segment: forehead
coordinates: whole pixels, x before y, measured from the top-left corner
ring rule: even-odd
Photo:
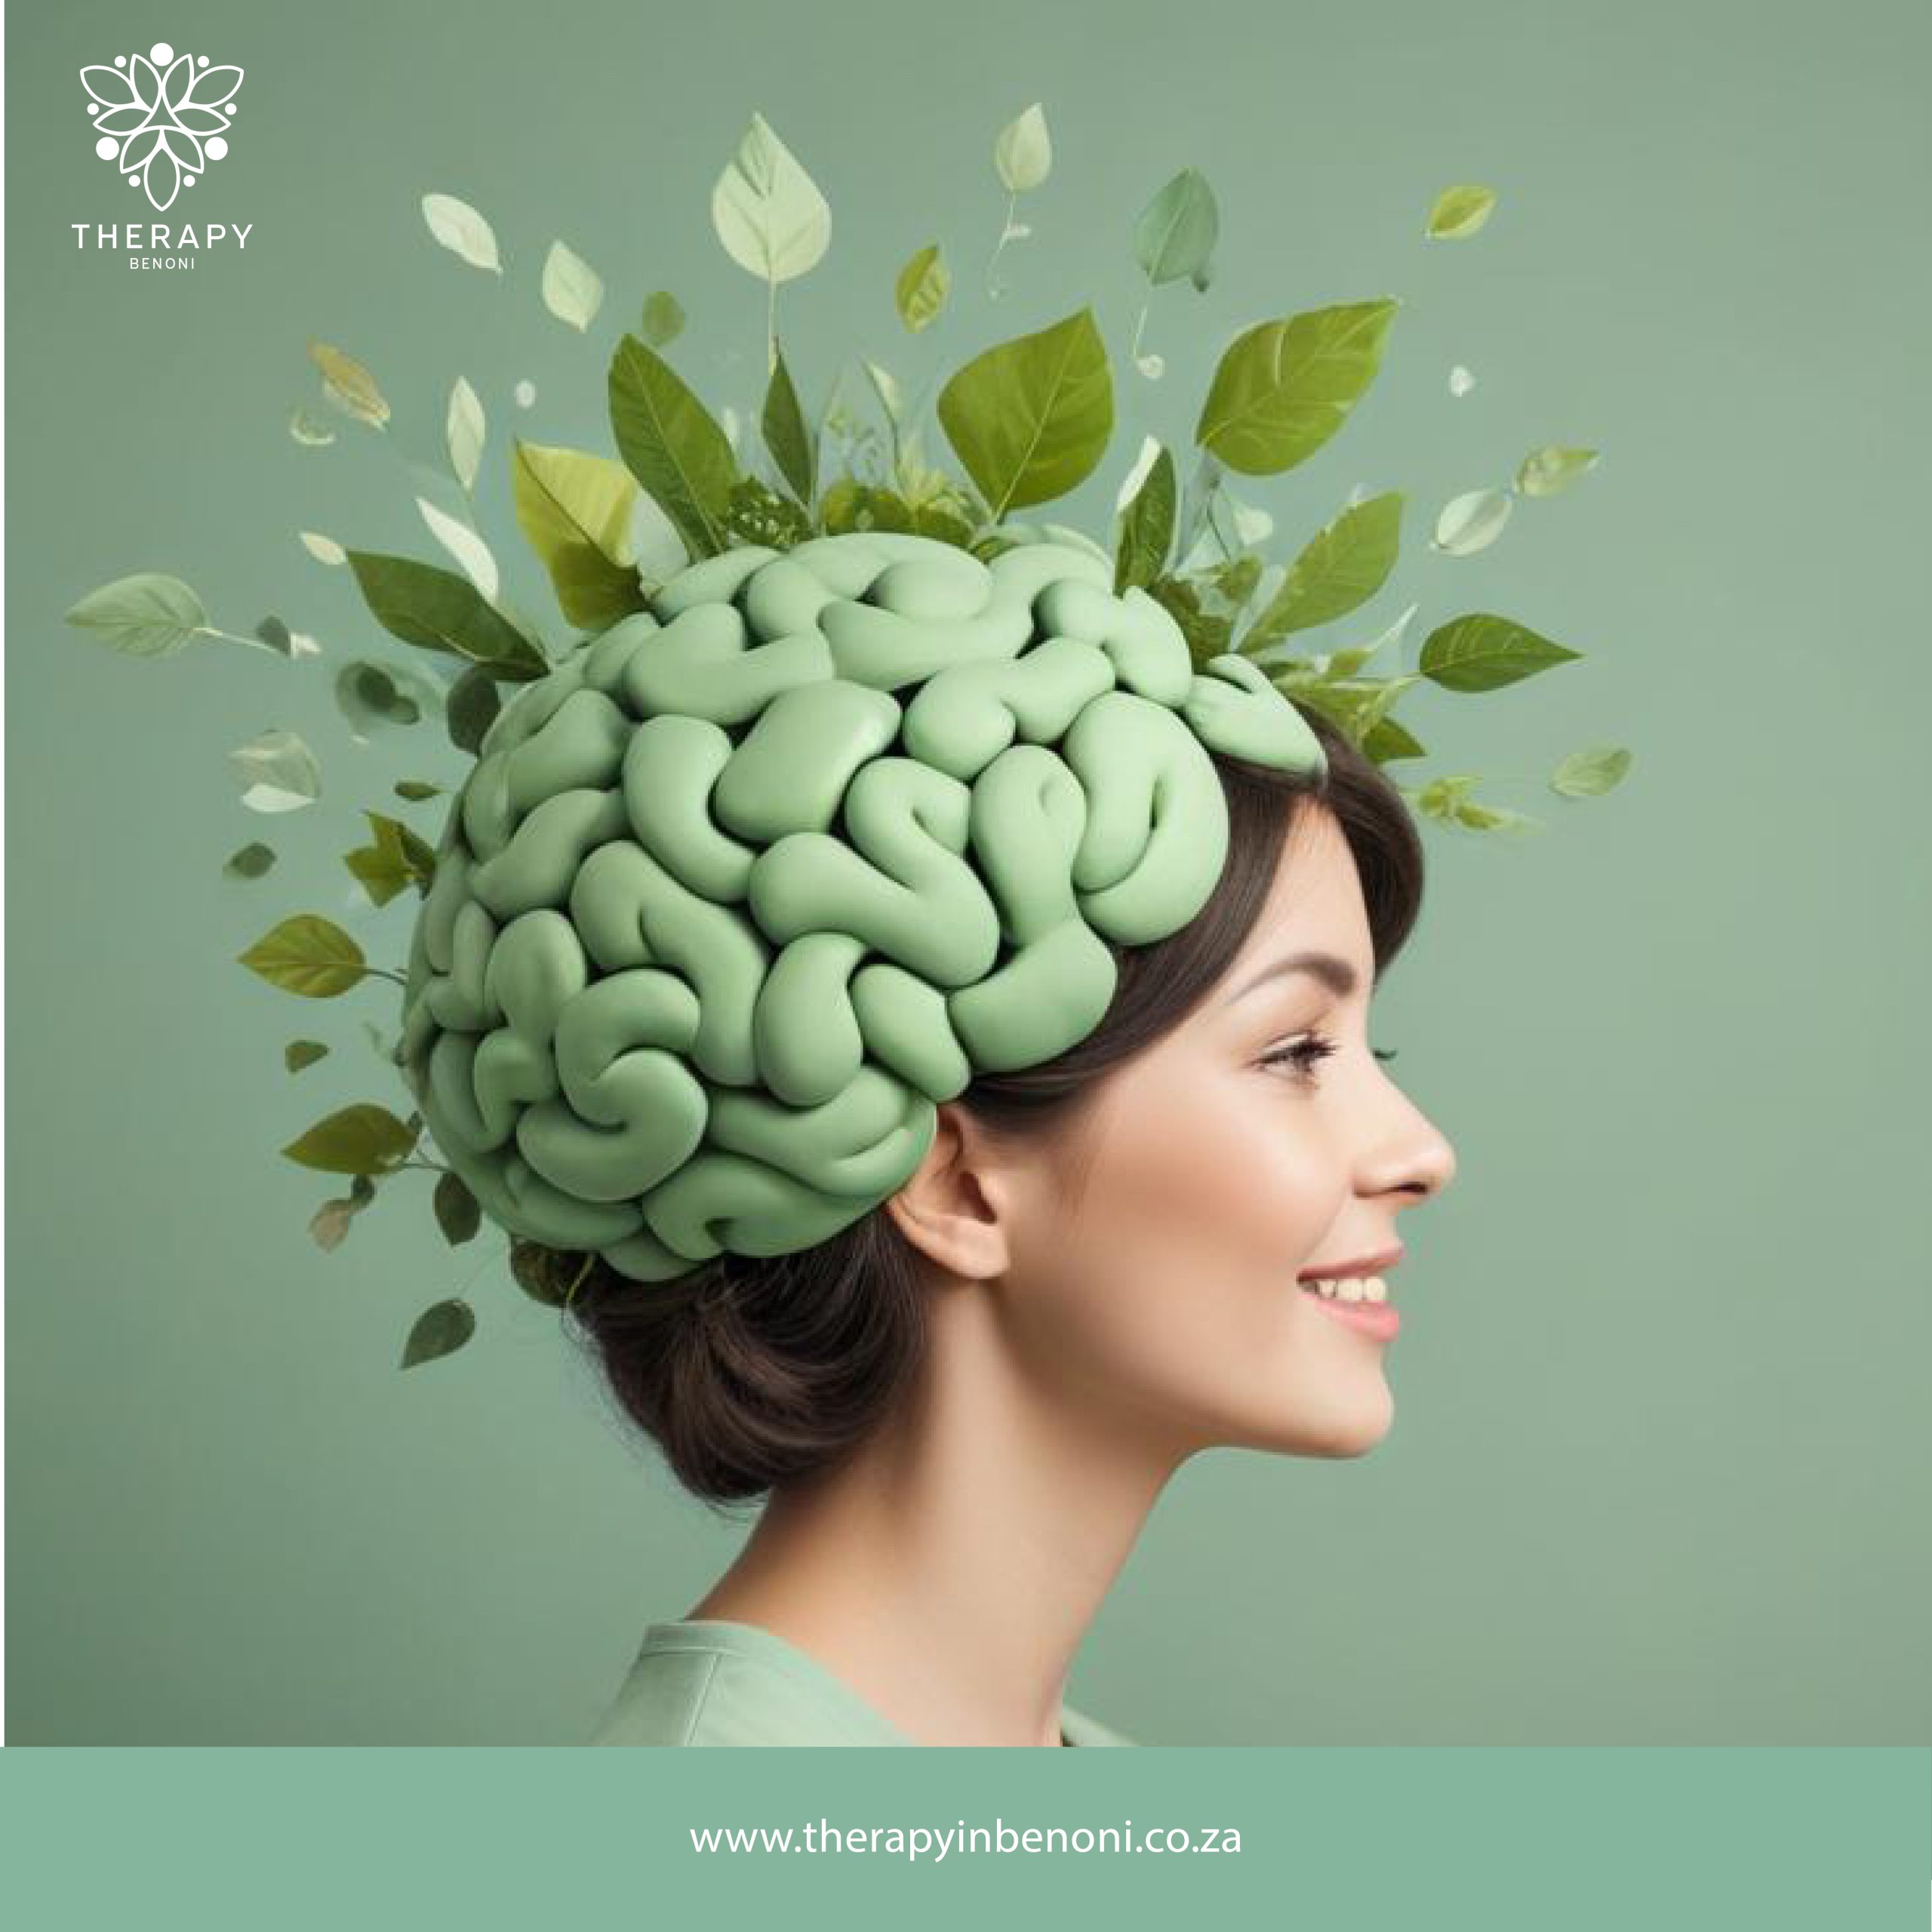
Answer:
[[[1315,947],[1337,953],[1355,964],[1365,986],[1371,982],[1375,964],[1364,901],[1352,853],[1337,820],[1325,808],[1306,808],[1298,811],[1278,861],[1270,888],[1254,927],[1225,977],[1229,980],[1241,978],[1285,952]]]

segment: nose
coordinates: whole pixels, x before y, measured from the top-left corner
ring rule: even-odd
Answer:
[[[1391,1112],[1370,1162],[1375,1192],[1402,1191],[1424,1200],[1440,1194],[1454,1179],[1458,1165],[1453,1145],[1422,1110],[1385,1075]]]

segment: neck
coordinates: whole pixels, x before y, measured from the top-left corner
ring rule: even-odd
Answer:
[[[691,1614],[761,1625],[808,1651],[916,1743],[938,1744],[1058,1745],[1064,1683],[1081,1641],[1167,1480],[1189,1451],[1180,1441],[1110,1407],[1105,1388],[1084,1390],[1065,1375],[1035,1377],[1002,1330],[998,1284],[959,1281],[932,1291],[930,1341],[919,1375],[892,1417],[838,1469],[774,1494],[738,1558]]]

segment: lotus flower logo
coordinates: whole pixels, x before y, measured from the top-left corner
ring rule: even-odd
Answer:
[[[143,189],[156,211],[167,210],[182,187],[192,185],[209,164],[228,153],[226,132],[237,110],[232,98],[241,85],[244,70],[233,65],[211,65],[207,56],[179,55],[163,42],[153,45],[147,55],[116,56],[113,65],[88,65],[78,71],[91,100],[87,110],[98,134],[94,150],[101,158],[117,160],[122,175]]]

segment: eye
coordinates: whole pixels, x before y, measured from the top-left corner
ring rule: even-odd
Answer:
[[[1318,1032],[1312,1031],[1296,1041],[1263,1055],[1258,1063],[1265,1066],[1286,1064],[1294,1068],[1296,1078],[1312,1086],[1317,1083],[1314,1070],[1319,1062],[1338,1051],[1337,1042]]]

